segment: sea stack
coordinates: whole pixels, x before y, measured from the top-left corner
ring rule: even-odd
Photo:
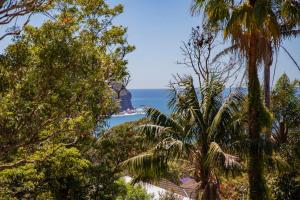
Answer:
[[[119,112],[124,112],[134,110],[131,100],[132,96],[131,94],[122,83],[116,82],[112,82],[111,85],[112,89],[116,92],[117,96],[117,98],[120,102],[120,108]]]

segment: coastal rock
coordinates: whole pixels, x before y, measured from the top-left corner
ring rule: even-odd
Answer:
[[[111,85],[112,89],[116,92],[117,96],[117,98],[120,102],[120,108],[119,112],[129,111],[130,110],[134,110],[133,106],[131,101],[132,95],[126,88],[122,83],[114,82]]]

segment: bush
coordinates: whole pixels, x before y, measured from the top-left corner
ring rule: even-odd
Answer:
[[[118,180],[118,184],[123,187],[123,191],[121,195],[116,198],[116,200],[150,200],[153,198],[151,198],[152,196],[146,192],[146,190],[140,185],[135,186],[129,183],[126,183],[123,179],[119,179],[121,180]]]
[[[280,154],[288,164],[290,166],[286,169],[285,169],[283,173],[281,173],[275,177],[272,183],[273,192],[275,199],[280,200],[290,200],[299,199],[300,195],[300,167],[299,169],[300,163],[300,132],[298,131],[294,131],[296,132],[291,132],[288,137],[288,141],[286,144],[282,144],[280,147]]]
[[[294,173],[285,173],[275,178],[275,180],[273,184],[273,193],[276,200],[292,200],[299,199],[300,195],[300,184],[295,180],[296,174]]]

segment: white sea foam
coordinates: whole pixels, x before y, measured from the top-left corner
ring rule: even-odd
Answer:
[[[121,113],[112,115],[112,117],[121,117],[128,116],[141,115],[145,115],[145,113],[144,108],[138,108],[133,110],[127,111],[125,111]]]

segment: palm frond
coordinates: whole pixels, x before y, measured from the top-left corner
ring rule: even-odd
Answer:
[[[188,146],[179,140],[170,137],[165,139],[164,139],[155,146],[151,151],[138,155],[127,160],[122,163],[121,167],[128,170],[132,174],[136,175],[135,181],[153,181],[158,180],[162,178],[167,178],[169,171],[169,166],[168,168],[169,163],[187,155],[188,153]]]
[[[153,179],[153,180],[161,178],[164,174],[166,174],[168,170],[168,166],[166,158],[157,155],[152,151],[135,156],[125,161],[121,164],[122,169],[127,169],[130,174],[133,174],[138,175],[141,177],[148,177],[149,179]]]
[[[225,130],[225,128],[230,126],[233,125],[234,115],[239,111],[243,98],[244,95],[241,92],[237,91],[236,93],[232,93],[225,101],[214,117],[214,118],[209,128],[208,135],[209,138],[212,139],[214,135],[218,128],[221,128],[221,130]]]
[[[202,8],[203,8],[205,4],[205,0],[194,0],[191,7],[191,11],[192,15],[196,15],[200,13]]]
[[[211,1],[207,1],[207,3],[205,7],[205,10],[208,15],[209,18],[211,22],[216,23],[217,23],[221,20],[228,19],[229,17],[229,2],[225,0],[209,0]]]
[[[155,138],[159,138],[164,136],[169,132],[171,128],[169,127],[161,126],[153,124],[144,124],[146,125],[141,125],[137,127],[137,130],[143,133],[151,140]]]
[[[219,169],[219,170],[224,171],[227,173],[230,172],[233,174],[234,174],[242,169],[242,166],[240,162],[239,163],[240,159],[236,156],[235,156],[225,153],[217,143],[213,142],[210,145],[209,151],[207,157],[205,161],[205,165],[208,166]]]
[[[296,37],[294,38],[298,37],[300,34],[300,30],[285,30],[281,31],[281,34],[283,38],[284,38]]]
[[[183,127],[174,120],[165,114],[161,112],[157,109],[153,108],[148,108],[146,111],[146,115],[150,120],[150,121],[156,125],[157,125],[165,127],[169,127],[173,129],[175,131],[181,132],[183,128],[181,128]]]
[[[220,58],[224,56],[229,54],[230,53],[236,53],[234,52],[238,51],[238,46],[239,45],[235,44],[229,47],[224,49],[215,56],[212,60],[212,62],[215,62]]]
[[[178,184],[180,183],[180,179],[179,174],[173,171],[168,171],[166,172],[160,176],[155,176],[144,174],[138,174],[134,175],[133,180],[132,178],[131,184],[138,184],[136,183],[142,184],[153,183],[153,184],[157,183],[163,179],[165,179],[175,183]]]
[[[234,31],[238,31],[237,27],[242,27],[238,24],[242,23],[246,25],[247,27],[248,23],[247,18],[249,18],[250,17],[251,7],[246,3],[243,4],[233,9],[231,18],[229,20],[227,24],[226,28],[224,32],[225,38],[229,35],[230,32],[235,33],[237,33]]]
[[[214,77],[211,77],[209,81],[209,82],[206,83],[202,90],[203,97],[202,102],[202,107],[204,119],[207,125],[209,125],[217,112],[220,108],[222,104],[222,94],[221,94],[224,88],[224,86],[219,80]]]
[[[164,157],[168,159],[166,160],[173,160],[171,161],[177,160],[180,158],[182,158],[188,155],[188,154],[190,147],[189,143],[184,143],[184,141],[182,141],[169,137],[170,138],[166,138],[156,145],[155,150],[155,152],[159,155]]]
[[[193,80],[191,76],[189,76],[182,79],[177,84],[182,87],[179,89],[180,91],[176,93],[176,102],[174,106],[174,109],[175,113],[179,113],[184,114],[187,119],[191,121],[195,121],[197,122],[199,126],[203,127],[205,124],[203,118],[203,116],[199,102],[197,91],[193,83]],[[176,90],[175,86],[172,90]]]
[[[283,50],[284,50],[294,63],[300,72],[300,66],[299,65],[290,53],[284,46],[281,46]]]
[[[294,23],[298,23],[299,25],[300,19],[300,4],[296,1],[283,1],[281,8],[281,15],[289,22]]]

